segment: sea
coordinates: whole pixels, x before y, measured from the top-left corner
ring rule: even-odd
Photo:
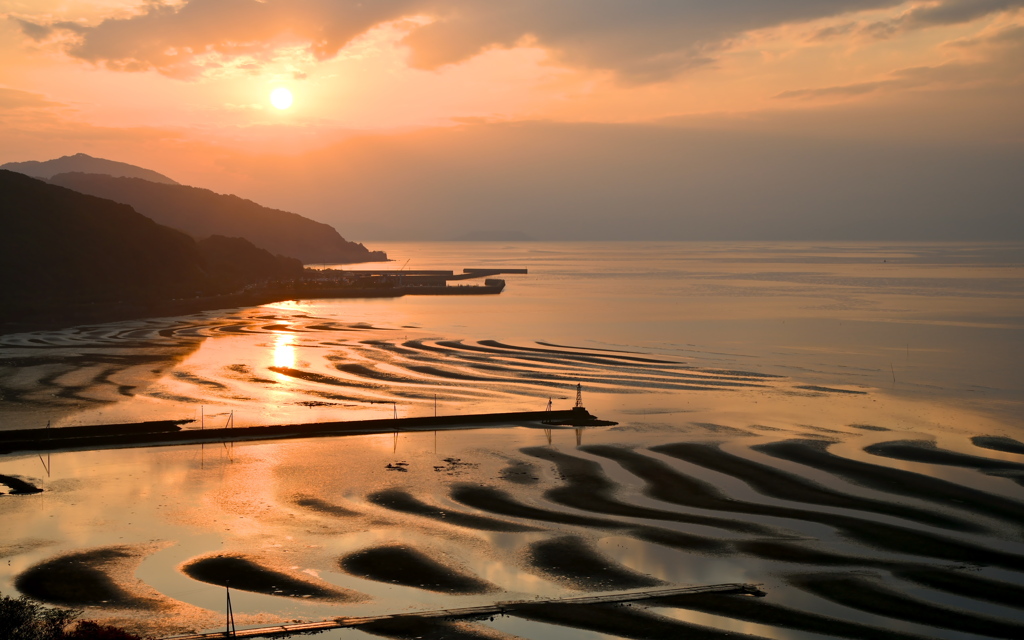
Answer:
[[[588,639],[630,637],[625,628],[768,638],[891,637],[964,638],[1003,637],[1024,626],[1024,608],[1005,595],[1024,591],[1024,245],[1020,243],[457,242],[380,244],[392,262],[372,265],[306,265],[334,269],[517,269],[500,295],[292,300],[268,305],[0,336],[0,430],[185,419],[185,429],[570,408],[577,402],[615,426],[570,428],[515,424],[472,430],[404,432],[306,440],[0,455],[0,475],[21,479],[44,491],[31,495],[0,495],[0,592],[85,609],[84,616],[158,636],[224,629],[225,585],[201,571],[222,558],[309,587],[232,589],[232,606],[238,628],[585,595],[633,589],[728,583],[758,584],[768,595],[752,609],[662,603],[609,609],[610,623],[525,614],[459,623],[459,637]],[[104,587],[90,596],[57,588],[69,566]],[[475,591],[430,583],[431,566],[487,586]],[[324,638],[378,637],[357,629],[326,631]]]

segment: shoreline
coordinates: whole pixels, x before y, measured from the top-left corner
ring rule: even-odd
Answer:
[[[268,292],[245,292],[201,297],[185,300],[172,300],[149,303],[131,303],[80,305],[69,313],[65,306],[58,313],[65,314],[56,320],[52,314],[56,309],[42,309],[33,317],[0,323],[0,336],[39,331],[55,331],[83,325],[103,324],[135,320],[184,316],[205,312],[259,306],[291,300],[323,298],[369,298],[400,297],[403,293],[394,291],[366,289],[334,292],[332,296],[323,291],[310,291],[310,295],[297,295],[303,292],[293,290]]]
[[[42,302],[29,316],[0,322],[0,336],[28,332],[64,329],[85,324],[101,324],[133,320],[182,316],[205,312],[259,306],[292,300],[315,299],[356,299],[395,298],[410,295],[498,295],[504,289],[505,281],[488,277],[505,273],[519,274],[526,273],[526,269],[466,269],[463,274],[431,278],[411,284],[403,283],[375,282],[370,286],[355,284],[326,286],[314,280],[252,291],[243,291],[184,299],[106,303],[85,303],[69,306],[58,301]],[[472,279],[487,278],[483,285],[448,285],[447,281]],[[400,277],[399,272],[380,271],[362,272],[356,270],[342,273],[390,273],[395,277]]]

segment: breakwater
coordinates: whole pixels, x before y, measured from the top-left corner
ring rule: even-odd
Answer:
[[[729,583],[684,587],[673,587],[540,600],[502,602],[482,606],[411,612],[369,617],[341,617],[326,621],[307,623],[294,623],[239,630],[223,631],[174,636],[163,640],[209,640],[226,637],[247,638],[263,638],[286,637],[303,634],[313,634],[335,629],[358,627],[372,628],[377,623],[398,623],[401,629],[410,634],[396,637],[419,637],[423,631],[416,631],[418,623],[434,620],[455,621],[481,619],[496,616],[524,614],[529,618],[529,612],[550,608],[655,601],[664,598],[707,595],[763,597],[767,594],[754,584]]]
[[[0,431],[0,453],[27,452],[169,445],[214,442],[228,442],[302,438],[425,430],[437,430],[491,426],[503,424],[516,425],[532,423],[549,426],[598,426],[615,424],[599,420],[580,406],[567,410],[451,415],[259,426],[211,428],[183,428],[193,420],[173,420],[74,427],[31,429]]]

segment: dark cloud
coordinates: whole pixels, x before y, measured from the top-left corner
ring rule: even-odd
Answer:
[[[906,15],[905,20],[909,26],[925,26],[958,24],[972,21],[991,14],[1004,12],[1019,9],[1024,6],[1024,0],[947,0],[939,4],[915,8]]]
[[[878,37],[889,37],[903,31],[931,27],[966,23],[993,14],[1020,10],[1024,5],[1024,0],[945,0],[935,4],[915,7],[897,18],[892,20],[873,23],[865,27],[865,32]]]
[[[17,18],[10,18],[18,24],[24,34],[33,40],[38,41],[44,40],[53,33],[53,28],[45,25],[41,25],[31,21]]]
[[[989,34],[977,37],[963,39],[950,43],[950,46],[963,48],[967,48],[983,46],[1003,46],[1020,47],[1024,46],[1024,26],[1014,25]]]
[[[183,77],[199,72],[198,56],[211,53],[251,56],[258,59],[270,56],[275,42],[302,42],[318,60],[333,57],[355,37],[382,23],[418,15],[431,17],[433,22],[413,28],[404,42],[409,47],[411,65],[425,70],[460,62],[489,49],[533,42],[549,50],[556,59],[570,65],[615,71],[625,80],[637,82],[659,81],[714,61],[716,53],[733,38],[747,31],[791,22],[826,18],[856,11],[898,6],[901,0],[719,0],[715,3],[698,0],[528,0],[501,2],[488,0],[191,0],[178,6],[153,1],[138,15],[106,19],[95,25],[64,23],[44,25],[22,21],[22,29],[29,37],[42,38],[55,28],[73,35],[67,50],[71,56],[120,70],[155,69],[167,75]]]

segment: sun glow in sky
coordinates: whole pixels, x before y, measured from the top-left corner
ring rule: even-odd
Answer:
[[[280,87],[273,90],[270,95],[270,100],[274,107],[280,110],[285,110],[292,106],[293,100],[293,96],[290,90],[284,87]]]
[[[360,188],[347,193],[345,203],[382,226],[396,211],[451,210],[454,198],[479,210],[481,203],[465,199],[463,179],[444,187],[436,176],[420,191],[393,189],[403,178],[379,150],[404,148],[395,157],[419,159],[417,168],[465,165],[482,170],[481,152],[510,161],[476,183],[494,198],[531,193],[513,181],[533,160],[559,157],[557,174],[537,177],[545,202],[589,208],[592,202],[566,202],[560,191],[548,192],[547,179],[580,191],[609,181],[576,177],[582,163],[624,158],[619,141],[640,141],[652,127],[736,137],[713,144],[712,149],[735,148],[735,159],[757,162],[748,146],[767,136],[794,142],[816,139],[842,155],[850,142],[887,147],[927,143],[963,158],[961,145],[1024,146],[1024,0],[854,0],[837,4],[813,0],[723,0],[719,2],[640,0],[601,3],[561,0],[556,6],[535,0],[495,5],[458,0],[365,3],[357,0],[174,0],[0,0],[0,97],[0,162],[48,159],[81,152],[153,168],[178,180],[309,215],[341,216],[337,198],[319,188],[286,188],[276,177],[330,165]],[[654,169],[635,179],[623,201],[669,189],[679,175]],[[683,165],[698,146],[691,139],[666,156]],[[675,210],[692,202],[651,195],[653,203]],[[808,166],[840,166],[837,156],[826,153]],[[544,135],[505,135],[515,126],[521,133],[546,126]],[[702,184],[726,184],[725,173],[702,180]],[[850,175],[851,188],[864,184],[864,177]],[[526,203],[509,201],[510,210],[524,210]],[[702,150],[697,169],[710,166]],[[800,155],[780,148],[779,158]],[[622,133],[602,139],[612,126]],[[267,86],[276,87],[267,108]],[[412,228],[394,218],[395,228]]]

